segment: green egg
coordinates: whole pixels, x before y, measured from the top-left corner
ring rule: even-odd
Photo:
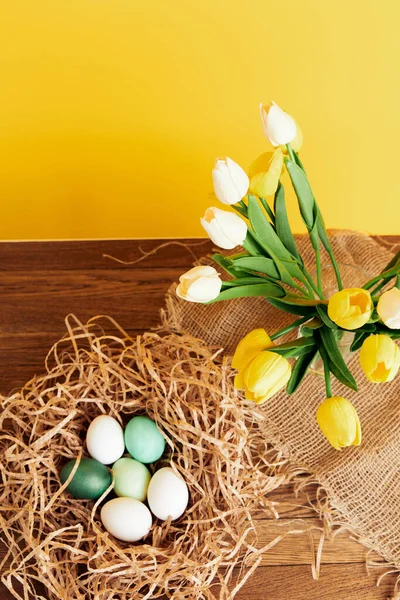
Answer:
[[[124,434],[126,447],[130,455],[138,461],[146,464],[154,462],[160,458],[164,451],[166,442],[162,434],[153,420],[145,416],[138,416],[131,419],[127,425]]]
[[[143,502],[146,500],[148,487],[151,478],[151,474],[145,465],[138,461],[130,457],[124,457],[115,462],[112,468],[114,479],[114,491],[117,496],[124,497],[130,497]]]
[[[68,485],[66,489],[71,495],[78,499],[98,499],[106,490],[110,486],[112,479],[111,473],[106,466],[94,459],[90,458],[82,458],[72,480]],[[64,465],[60,473],[60,477],[61,483],[65,483],[76,463],[76,459],[72,459]]]

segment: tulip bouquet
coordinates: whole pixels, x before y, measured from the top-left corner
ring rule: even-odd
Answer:
[[[236,254],[214,254],[213,259],[230,277],[223,282],[216,269],[210,266],[198,266],[181,276],[176,292],[179,297],[191,302],[209,303],[243,297],[264,296],[274,307],[298,317],[290,325],[269,335],[263,328],[251,331],[238,345],[232,361],[233,368],[237,370],[234,387],[245,392],[246,398],[260,405],[286,386],[287,394],[294,394],[317,355],[322,359],[327,398],[318,406],[317,421],[323,433],[336,449],[361,443],[361,426],[356,410],[347,399],[332,395],[331,375],[353,390],[357,391],[357,384],[340,350],[340,341],[345,332],[354,332],[351,352],[360,351],[360,364],[368,380],[373,383],[390,382],[396,375],[400,365],[400,350],[395,340],[400,338],[400,252],[396,255],[382,271],[359,288],[343,288],[340,269],[333,252],[323,219],[299,155],[302,144],[302,133],[294,119],[273,103],[268,106],[260,106],[262,127],[265,135],[274,148],[274,152],[266,152],[256,159],[247,173],[230,158],[218,158],[212,173],[215,195],[221,203],[232,207],[235,213],[214,207],[207,209],[201,223],[214,244],[229,251],[241,245],[242,251]],[[288,221],[282,175],[286,169],[296,195],[301,216],[306,226],[315,258],[315,279],[310,273],[299,252]],[[328,298],[324,297],[321,258],[322,247],[326,251],[334,271],[338,291]],[[291,341],[279,344],[279,338],[296,329],[301,334]]]

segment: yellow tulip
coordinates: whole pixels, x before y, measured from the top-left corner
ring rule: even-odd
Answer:
[[[347,288],[336,293],[330,298],[328,306],[328,314],[331,320],[344,329],[352,330],[360,328],[370,319],[373,308],[373,304],[370,293],[366,290],[361,288]]]
[[[361,349],[359,357],[361,366],[368,380],[375,383],[386,382],[392,381],[398,372],[400,365],[400,349],[392,339],[387,335],[380,334],[369,336],[364,342]]]
[[[235,385],[236,389],[244,389],[246,399],[251,400],[258,404],[262,404],[285,386],[289,379],[291,374],[291,368],[287,359],[277,353],[267,350],[257,353],[255,358],[242,370],[238,374],[235,379]]]
[[[264,170],[258,172],[251,177],[249,191],[254,194],[260,197],[267,197],[275,194],[278,186],[282,171],[283,165],[283,154],[281,149],[277,147],[277,150],[273,153],[266,169],[263,164]]]
[[[333,447],[338,450],[351,445],[359,446],[361,442],[361,427],[358,415],[353,405],[345,398],[339,396],[336,396],[325,399],[319,407],[317,411],[317,422],[322,432]]]
[[[239,343],[232,359],[232,367],[239,371],[243,370],[260,352],[274,345],[273,343],[265,330],[261,328],[250,331]]]

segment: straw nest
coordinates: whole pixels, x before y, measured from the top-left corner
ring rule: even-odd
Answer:
[[[263,418],[258,409],[241,401],[233,388],[231,371],[221,352],[206,348],[196,339],[162,330],[132,339],[113,320],[98,316],[84,325],[71,315],[66,321],[68,333],[51,351],[46,360],[46,374],[30,381],[20,392],[2,400],[1,429],[2,481],[0,492],[0,525],[8,553],[3,564],[3,582],[16,597],[92,600],[126,600],[165,597],[177,599],[232,598],[260,561],[262,549],[256,549],[256,532],[251,513],[260,508],[271,508],[264,495],[273,487],[276,476],[276,452],[267,443],[263,434]],[[106,532],[98,518],[103,497],[96,502],[74,499],[60,485],[59,470],[68,459],[87,455],[83,441],[90,421],[99,414],[110,414],[124,424],[135,414],[146,414],[156,421],[167,439],[166,462],[179,471],[189,485],[190,503],[184,515],[176,522],[155,521],[149,534],[143,541],[132,544],[120,542]]]

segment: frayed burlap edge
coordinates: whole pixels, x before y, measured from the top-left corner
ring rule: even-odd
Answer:
[[[389,574],[394,578],[393,593],[389,600],[400,600],[400,561],[393,559],[378,539],[373,537],[364,529],[352,523],[347,512],[323,475],[298,462],[292,454],[282,438],[275,424],[265,419],[263,425],[266,438],[272,441],[280,461],[284,458],[284,463],[280,463],[282,476],[281,485],[292,484],[295,497],[308,489],[311,491],[306,507],[311,507],[322,521],[318,547],[314,548],[311,541],[312,558],[311,569],[314,580],[319,578],[324,540],[332,539],[341,532],[345,531],[355,540],[366,548],[366,574],[370,575],[375,570],[378,574],[376,581],[377,587]],[[166,296],[166,308],[161,313],[163,325],[178,333],[199,332],[203,333],[207,344],[217,338],[218,342],[227,337],[224,325],[222,303],[213,306],[215,314],[208,313],[210,327],[209,331],[202,327],[198,328],[197,317],[201,322],[205,317],[207,308],[199,305],[189,306],[187,310],[182,310],[182,301],[176,298],[176,284],[172,284]],[[329,232],[336,252],[347,251],[351,257],[349,263],[373,275],[378,265],[382,268],[391,257],[391,253],[366,234],[351,231],[333,230]],[[265,327],[265,319],[258,317],[263,300],[259,298],[246,298],[230,301],[230,309],[232,313],[245,302],[249,311],[257,314],[254,320],[254,327]],[[232,353],[239,339],[249,331],[244,325],[241,337],[232,333],[225,349],[228,354]],[[310,248],[307,236],[297,235],[296,239],[303,248],[302,254],[306,256],[306,264],[310,262],[307,258]],[[363,263],[364,252],[367,247],[371,250],[377,265]],[[209,256],[199,260],[195,264],[215,264]],[[284,325],[292,320],[290,316],[282,315]],[[360,257],[355,253],[361,245]]]

